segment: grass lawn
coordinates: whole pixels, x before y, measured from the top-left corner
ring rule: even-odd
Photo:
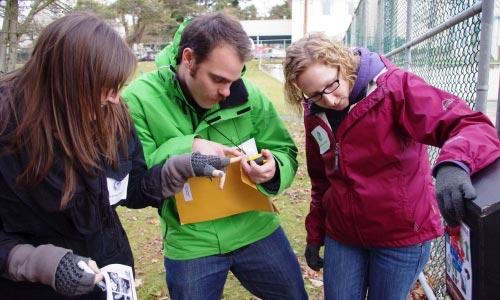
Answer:
[[[305,246],[305,237],[304,220],[308,210],[309,196],[309,181],[305,165],[303,129],[301,119],[285,107],[282,84],[275,79],[259,71],[256,62],[253,61],[247,65],[246,77],[259,86],[272,101],[277,109],[283,117],[299,149],[299,168],[293,185],[281,195],[273,199],[277,208],[279,209],[282,225],[298,258],[301,265],[306,286],[310,299],[322,299],[322,276],[307,268],[303,256],[303,250]],[[168,293],[166,289],[162,250],[162,244],[157,213],[155,209],[132,210],[125,208],[120,208],[119,213],[129,238],[135,257],[139,299],[168,299]],[[242,287],[235,277],[230,274],[226,283],[222,299],[256,299]],[[154,63],[139,63],[138,74],[154,69]]]

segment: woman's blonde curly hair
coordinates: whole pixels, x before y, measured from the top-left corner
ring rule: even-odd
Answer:
[[[302,112],[302,92],[297,85],[297,78],[310,66],[315,63],[320,63],[329,66],[339,68],[339,72],[349,84],[349,90],[353,87],[357,74],[358,60],[351,50],[345,47],[339,43],[330,39],[323,32],[313,32],[291,44],[286,51],[286,57],[284,62],[285,90],[285,98],[288,103],[299,112]]]

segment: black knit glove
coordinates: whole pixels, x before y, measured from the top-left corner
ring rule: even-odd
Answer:
[[[439,206],[442,215],[448,225],[453,227],[459,225],[459,222],[465,217],[465,200],[471,200],[476,198],[476,192],[471,182],[469,174],[462,168],[453,164],[444,164],[446,165],[439,166],[436,175],[436,193]]]
[[[304,255],[306,259],[307,265],[312,269],[316,271],[319,271],[322,267],[323,269],[323,260],[320,256],[319,254],[321,246],[314,245],[310,244],[307,244]]]
[[[56,270],[55,277],[55,289],[57,292],[66,296],[75,296],[90,293],[94,288],[94,284],[95,274],[87,273],[78,266],[78,262],[81,261],[88,263],[90,259],[79,256],[72,253],[68,252],[61,260]]]

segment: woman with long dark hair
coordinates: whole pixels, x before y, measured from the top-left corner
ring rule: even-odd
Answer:
[[[124,205],[131,208],[159,207],[165,198],[180,190],[189,176],[223,176],[222,169],[230,159],[194,154],[175,156],[164,163],[147,170],[141,146],[131,122],[127,108],[120,99],[120,90],[132,75],[136,65],[135,57],[126,44],[110,26],[94,14],[76,13],[56,20],[45,28],[38,39],[31,58],[22,68],[0,78],[0,275],[1,299],[64,299],[69,296],[79,296],[71,299],[98,299],[105,296],[94,285],[103,278],[96,267],[116,263],[133,266],[133,258],[128,240],[115,210],[116,205]],[[78,265],[82,261],[97,273],[87,273]]]

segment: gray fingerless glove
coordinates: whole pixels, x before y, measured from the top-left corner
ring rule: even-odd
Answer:
[[[191,157],[191,161],[194,172],[196,176],[206,176],[211,177],[214,170],[223,170],[230,163],[230,159],[226,157],[221,157],[213,155],[203,155],[198,152],[194,152]]]
[[[181,190],[184,184],[188,178],[195,176],[192,166],[191,161],[191,154],[180,155],[172,156],[166,160],[162,168],[161,173],[162,196],[166,198],[173,195]]]
[[[55,290],[59,293],[68,296],[75,296],[90,293],[94,288],[94,284],[95,274],[87,273],[78,266],[78,262],[81,261],[88,263],[90,259],[79,256],[72,253],[66,253],[61,260],[57,268],[55,275]]]
[[[471,182],[470,176],[465,170],[458,166],[453,164],[445,164],[438,167],[436,175],[436,192],[439,208],[443,217],[448,225],[453,227],[459,225],[459,222],[465,217],[465,200],[471,200],[476,198],[476,192]]]
[[[55,274],[61,260],[67,253],[71,253],[71,250],[55,246],[50,244],[46,244],[35,247],[29,244],[19,244],[10,250],[7,261],[7,272],[1,275],[15,282],[25,281],[30,282],[39,282],[50,286],[55,289]]]
[[[165,161],[161,171],[162,197],[168,197],[182,190],[183,186],[188,179],[188,178],[196,176],[212,176],[212,172],[216,169],[221,170],[230,163],[230,159],[225,157],[220,157],[212,155],[205,155],[195,152],[196,153],[172,156]]]

